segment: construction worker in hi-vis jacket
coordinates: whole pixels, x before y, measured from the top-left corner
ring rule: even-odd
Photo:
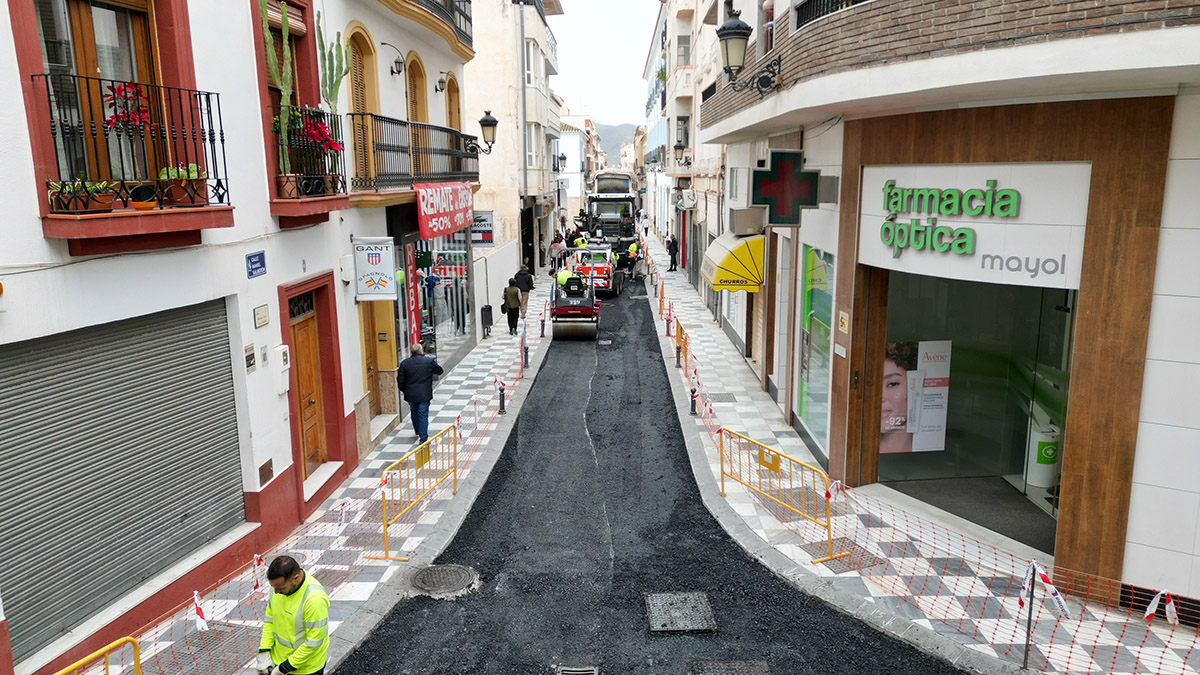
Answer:
[[[324,675],[329,643],[328,614],[330,599],[323,586],[301,568],[294,558],[279,555],[268,567],[267,576],[271,586],[256,665],[259,675],[266,675],[272,672],[301,675]]]

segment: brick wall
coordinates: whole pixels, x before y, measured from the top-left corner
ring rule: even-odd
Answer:
[[[1200,25],[1200,0],[873,0],[814,21],[793,32],[794,8],[776,22],[776,48],[763,59],[782,56],[782,84],[785,89],[805,80],[827,74],[897,62],[1085,36],[1186,25]],[[701,104],[701,128],[708,127],[756,103],[760,97],[753,88],[740,92],[732,92],[724,75],[720,75],[717,94]],[[753,42],[748,48],[743,79],[759,68]]]

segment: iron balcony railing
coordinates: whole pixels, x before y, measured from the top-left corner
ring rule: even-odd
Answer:
[[[216,93],[126,81],[61,74],[34,74],[34,85],[44,93],[50,116],[49,132],[55,149],[55,176],[45,182],[51,213],[104,213],[119,209],[144,210],[230,204],[220,100]]]
[[[796,7],[796,27],[798,28],[830,14],[869,0],[808,0]]]
[[[412,0],[416,4],[427,9],[444,20],[454,28],[460,40],[469,47],[473,47],[473,41],[471,0]]]
[[[276,194],[279,199],[298,199],[346,194],[345,170],[340,118],[320,109],[300,106],[276,106],[270,108],[275,149],[277,154]]]
[[[375,191],[407,188],[415,182],[449,182],[454,181],[479,182],[478,155],[475,149],[476,138],[453,129],[425,124],[408,122],[370,113],[352,113],[348,115],[354,156],[354,171],[350,186],[353,191]]]

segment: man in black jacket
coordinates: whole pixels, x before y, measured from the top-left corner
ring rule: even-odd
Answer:
[[[514,278],[516,282],[516,286],[520,289],[520,317],[525,319],[529,295],[534,286],[534,280],[532,274],[530,273],[528,265],[522,265],[521,269],[515,274]]]
[[[432,399],[434,376],[443,374],[444,370],[435,360],[424,356],[422,345],[418,343],[411,346],[411,356],[399,364],[397,379],[399,389],[410,406],[413,425],[420,444],[428,440],[428,426],[429,406]]]
[[[667,271],[677,271],[677,260],[679,249],[679,243],[674,234],[672,234],[666,245],[667,250],[670,256],[670,265]]]

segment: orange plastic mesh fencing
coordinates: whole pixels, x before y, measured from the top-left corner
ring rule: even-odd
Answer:
[[[141,646],[141,671],[147,675],[222,675],[238,673],[249,666],[257,653],[267,595],[266,565],[278,555],[292,555],[337,601],[339,592],[350,582],[380,583],[388,574],[389,562],[376,559],[384,555],[384,517],[380,482],[379,478],[333,503],[330,509],[317,513],[278,544],[201,591],[200,607],[210,629],[198,630],[196,605],[190,598],[153,621],[135,636]],[[418,473],[423,469],[428,474],[411,480],[408,497],[420,495],[415,504],[398,499],[389,503],[387,531],[391,552],[404,550],[405,541],[432,503],[453,497],[453,480],[431,481],[438,471],[446,472],[443,448],[458,442],[458,480],[471,470],[473,461],[495,427],[498,410],[499,383],[503,380],[508,398],[524,384],[520,341],[512,345],[458,416],[459,423],[447,429],[438,445],[430,447],[428,458],[408,457]],[[133,673],[133,650],[125,647],[112,653],[108,667],[110,673]],[[87,666],[79,673],[105,673],[103,662]],[[395,508],[400,503],[408,503],[408,508]]]
[[[737,455],[742,465],[726,467],[759,489],[750,489],[760,507],[807,543],[802,548],[817,559],[831,546],[836,558],[823,563],[832,573],[857,573],[879,590],[877,602],[889,597],[911,606],[922,617],[1004,659],[1020,664],[1027,658],[1030,669],[1051,673],[1149,673],[1167,675],[1200,675],[1200,601],[1154,589],[1056,567],[1046,570],[1046,576],[1069,613],[1064,614],[1038,573],[1033,575],[1033,601],[1020,599],[1030,562],[851,489],[831,499],[829,529],[799,514],[820,510],[817,488],[794,478],[786,479],[757,459],[760,445],[747,438],[746,451]],[[704,366],[690,349],[684,373],[704,427],[716,447],[724,434],[704,378]],[[672,328],[674,313],[664,291],[660,296],[660,316]],[[676,342],[690,340],[681,322],[676,327]],[[787,457],[769,450],[765,462],[773,465],[775,456]],[[1149,621],[1143,615],[1158,597]]]

